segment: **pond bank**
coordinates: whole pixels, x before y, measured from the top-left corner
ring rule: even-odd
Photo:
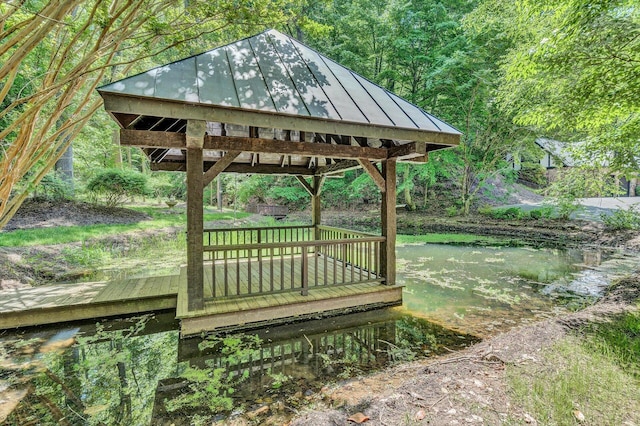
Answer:
[[[572,333],[586,324],[606,321],[614,315],[638,310],[637,300],[640,296],[640,274],[635,274],[614,285],[606,296],[596,304],[578,312],[516,328],[458,352],[435,359],[419,361],[389,369],[381,373],[340,385],[327,390],[322,401],[318,401],[314,409],[299,415],[291,424],[309,426],[333,424],[345,424],[348,418],[358,412],[369,418],[367,425],[425,424],[440,425],[467,424],[548,424],[546,419],[537,418],[513,398],[508,372],[521,367],[540,372],[556,369],[556,364],[549,365],[548,353],[563,345],[577,345]],[[613,413],[621,422],[608,424],[637,424],[640,415],[631,405],[626,412]],[[576,395],[575,407],[567,407],[577,419],[583,413],[589,413],[590,407]],[[588,416],[583,424],[607,424]],[[593,378],[593,386],[598,390],[598,378]],[[629,396],[633,403],[638,400],[637,394]]]
[[[588,245],[595,247],[624,249],[634,251],[640,251],[640,231],[607,231],[601,223],[581,220],[498,220],[479,215],[447,217],[443,216],[429,215],[419,212],[400,211],[397,216],[397,228],[399,234],[418,235],[428,233],[440,233],[471,234],[516,239],[537,246],[571,247]],[[350,212],[323,212],[323,219],[329,226],[347,226],[354,229],[374,229],[380,224],[376,213]]]

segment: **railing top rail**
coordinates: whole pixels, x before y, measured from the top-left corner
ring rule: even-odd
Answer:
[[[372,233],[357,231],[352,230],[344,228],[326,226],[322,225],[318,225],[318,229],[323,230],[347,233],[369,237],[377,237],[381,236],[373,233]]]
[[[269,229],[279,230],[298,229],[313,228],[313,225],[289,225],[287,226],[275,226],[253,227],[229,228],[206,228],[202,231],[207,232],[215,232],[222,231],[220,232],[233,231],[243,231],[266,230],[271,230]]]
[[[377,237],[352,238],[348,239],[312,241],[290,242],[251,244],[247,244],[220,246],[211,245],[202,247],[207,252],[218,251],[257,249],[284,248],[307,247],[314,247],[331,245],[336,244],[347,244],[373,242],[383,242],[387,239],[385,237],[375,236]]]

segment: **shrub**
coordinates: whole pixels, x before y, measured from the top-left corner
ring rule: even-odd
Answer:
[[[539,163],[529,162],[523,162],[521,168],[518,173],[520,179],[538,186],[545,186],[547,182],[546,170]]]
[[[549,206],[544,206],[546,207],[537,208],[533,209],[528,212],[528,214],[530,218],[535,220],[544,219],[550,219],[554,217],[554,211],[553,207]]]
[[[90,180],[87,185],[87,189],[98,197],[104,198],[105,204],[111,207],[117,206],[123,204],[127,197],[138,195],[149,195],[149,191],[147,187],[147,177],[139,172],[131,170],[112,169],[108,169],[103,171]]]
[[[66,183],[62,180],[53,174],[49,174],[43,177],[36,189],[36,195],[40,197],[40,193],[42,190],[44,198],[51,200],[61,200],[65,199],[70,198],[70,192],[68,187]]]
[[[600,216],[607,229],[614,230],[631,230],[640,229],[640,212],[638,212],[635,206],[631,206],[626,210],[620,209],[615,211],[610,215],[601,214]]]
[[[445,211],[446,215],[449,217],[453,217],[458,215],[458,208],[454,206],[451,206],[445,209]]]

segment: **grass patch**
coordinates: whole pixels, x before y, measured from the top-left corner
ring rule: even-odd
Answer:
[[[186,226],[186,214],[182,211],[169,211],[165,208],[143,207],[136,207],[131,209],[149,214],[152,219],[128,224],[115,224],[109,225],[105,224],[27,229],[4,232],[0,232],[0,246],[10,247],[58,244],[75,242],[135,231],[141,231],[166,228],[174,226]],[[205,222],[211,221],[240,219],[249,216],[249,213],[215,212],[205,212],[204,217]]]
[[[541,425],[570,425],[579,423],[574,412],[579,410],[585,417],[584,424],[605,425],[639,424],[640,420],[640,378],[638,367],[640,360],[640,316],[636,313],[620,316],[609,322],[590,326],[581,331],[580,335],[569,336],[543,352],[541,364],[536,363],[507,367],[507,375],[513,396]]]
[[[461,244],[484,245],[514,245],[514,241],[485,236],[469,234],[451,234],[429,233],[430,234],[418,235],[407,235],[403,234],[397,235],[397,244],[410,244],[423,243],[446,244]]]

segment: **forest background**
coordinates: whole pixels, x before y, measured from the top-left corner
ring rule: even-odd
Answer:
[[[570,142],[571,154],[581,166],[570,170],[547,191],[557,198],[603,194],[609,175],[637,177],[640,148],[640,7],[633,0],[557,0],[501,2],[497,0],[329,0],[182,1],[156,0],[126,1],[120,0],[52,1],[13,0],[0,2],[0,229],[28,197],[95,199],[103,182],[126,182],[131,193],[164,200],[184,198],[186,190],[183,173],[150,173],[147,158],[137,149],[121,148],[113,142],[116,126],[103,110],[95,87],[195,54],[272,27],[287,33],[458,128],[464,134],[459,147],[434,153],[426,165],[402,164],[399,168],[398,200],[410,209],[447,208],[451,214],[466,214],[479,205],[477,201],[484,188],[498,181],[509,183],[521,179],[544,187],[546,181],[533,140],[542,136]],[[292,178],[271,176],[222,175],[220,185],[212,184],[205,192],[205,202],[216,204],[218,187],[224,196],[222,204],[241,208],[252,201],[282,204],[294,209],[307,207],[307,192]],[[366,173],[351,170],[344,178],[327,180],[322,201],[328,208],[347,209],[379,201],[380,194]],[[513,157],[523,160],[517,173],[512,166]]]

